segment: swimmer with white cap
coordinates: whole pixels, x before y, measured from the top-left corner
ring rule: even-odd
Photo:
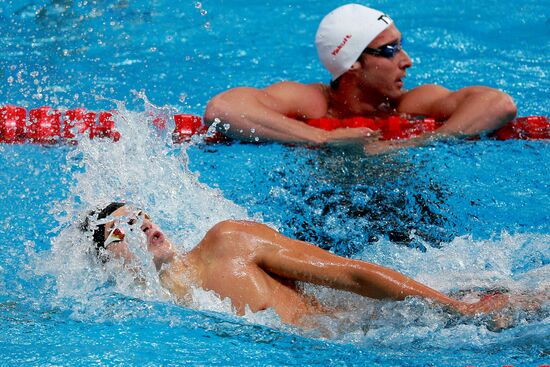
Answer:
[[[305,84],[288,81],[276,83],[262,89],[243,87],[228,90],[210,99],[205,112],[205,121],[210,124],[218,122],[217,126],[228,136],[246,141],[273,141],[289,143],[320,144],[363,144],[367,153],[377,153],[402,147],[418,145],[430,140],[448,136],[469,136],[496,130],[515,118],[517,111],[512,98],[502,91],[482,86],[472,86],[453,91],[434,84],[422,85],[409,90],[403,89],[403,82],[408,68],[412,67],[412,61],[403,47],[402,36],[392,19],[386,13],[358,4],[347,4],[334,10],[323,18],[318,28],[315,41],[319,58],[332,77],[330,84]],[[326,117],[341,119],[356,117],[383,118],[396,115],[432,117],[443,124],[437,130],[406,141],[380,141],[378,134],[367,128],[339,128],[329,131],[310,126],[304,121]],[[228,130],[221,128],[230,125]]]

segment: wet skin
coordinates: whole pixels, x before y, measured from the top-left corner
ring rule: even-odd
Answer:
[[[229,125],[229,130],[220,131],[233,138],[249,141],[274,141],[292,143],[321,144],[363,144],[367,153],[377,153],[401,147],[419,145],[428,140],[450,136],[467,136],[495,130],[514,119],[517,110],[512,98],[505,93],[492,88],[481,86],[468,86],[454,92],[434,84],[421,85],[409,90],[403,90],[403,81],[412,62],[406,51],[401,49],[392,59],[363,53],[347,72],[339,78],[339,86],[335,89],[321,83],[305,84],[289,81],[279,82],[261,89],[245,87],[232,88],[215,96],[208,103],[204,116],[206,123],[222,122],[218,126]],[[445,124],[434,132],[411,141],[399,142],[377,141],[379,136],[368,128],[343,128],[327,131],[307,125],[302,121],[324,117],[345,118],[357,116],[386,118],[390,114],[429,116]],[[368,46],[373,49],[402,39],[401,33],[393,23],[377,36]]]
[[[226,221],[218,223],[210,230],[195,248],[188,252],[179,254],[160,228],[149,219],[144,218],[140,227],[147,238],[147,249],[151,254],[162,284],[177,298],[183,301],[189,299],[191,287],[198,287],[216,292],[221,298],[229,298],[239,315],[243,315],[247,306],[254,312],[272,307],[284,322],[303,326],[303,316],[328,312],[315,298],[303,294],[296,286],[297,281],[305,282],[353,292],[370,298],[401,300],[408,296],[416,296],[429,299],[465,314],[488,312],[503,307],[507,302],[507,297],[503,295],[493,297],[485,301],[469,304],[458,301],[390,269],[371,263],[337,256],[308,243],[289,238],[262,224],[248,221]],[[126,265],[134,261],[126,242],[122,240],[108,245],[107,249],[116,258],[123,258]],[[114,211],[113,216],[127,216],[133,211],[126,206]],[[115,223],[110,221],[105,227],[106,238]]]

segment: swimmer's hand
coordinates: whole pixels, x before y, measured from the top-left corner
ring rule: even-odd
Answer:
[[[374,141],[364,145],[364,152],[368,155],[377,155],[387,153],[401,148],[401,145],[397,145],[391,141]]]
[[[369,155],[378,155],[405,148],[409,148],[422,146],[439,140],[452,138],[447,134],[438,131],[436,132],[427,132],[415,137],[404,139],[395,140],[375,141],[364,144],[364,152]]]
[[[470,304],[461,302],[460,304],[454,307],[462,314],[472,316],[478,314],[485,314],[494,312],[502,309],[510,304],[510,300],[508,295],[499,293],[491,294],[484,297],[479,301],[475,303]]]
[[[326,131],[326,143],[332,145],[362,144],[365,144],[379,140],[380,136],[380,131],[370,130],[372,129],[361,127],[363,128],[340,128],[329,131]]]

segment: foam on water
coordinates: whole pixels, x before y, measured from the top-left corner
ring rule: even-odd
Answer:
[[[153,107],[145,100],[146,112],[133,112],[126,109],[124,103],[118,102],[114,118],[115,124],[122,137],[118,142],[81,139],[78,143],[78,147],[68,152],[66,170],[72,172],[74,180],[67,199],[54,205],[52,213],[59,223],[57,236],[53,239],[51,251],[43,256],[34,256],[37,273],[53,275],[56,279],[56,286],[60,305],[66,297],[74,298],[92,308],[99,308],[97,295],[105,292],[102,288],[104,284],[114,284],[117,291],[133,297],[156,300],[168,299],[166,292],[159,285],[155,270],[145,250],[144,234],[127,232],[131,248],[141,261],[147,281],[145,286],[135,286],[132,274],[120,271],[120,264],[111,263],[106,266],[106,271],[101,271],[99,265],[90,260],[90,234],[85,235],[78,228],[86,213],[114,201],[124,201],[146,210],[165,231],[181,252],[188,250],[200,241],[208,229],[221,220],[235,218],[244,219],[249,218],[246,210],[223,197],[221,192],[200,183],[198,174],[187,169],[187,146],[176,147],[172,145],[170,133],[174,126],[159,131],[150,123],[154,118],[170,111]],[[114,277],[116,282],[108,282]]]
[[[530,324],[543,341],[546,333],[543,326],[537,329],[536,325],[547,325],[550,320],[548,296],[550,288],[550,266],[548,260],[550,256],[550,236],[543,234],[522,234],[510,235],[504,233],[496,240],[475,240],[470,236],[458,237],[441,248],[427,247],[426,253],[382,241],[369,247],[360,255],[362,259],[384,265],[397,270],[440,291],[453,294],[468,302],[476,302],[486,289],[506,289],[513,300],[513,305],[507,313],[514,327],[501,333],[490,332],[492,326],[490,317],[460,318],[450,316],[437,307],[426,307],[425,303],[418,300],[410,300],[400,303],[383,305],[376,320],[369,322],[370,328],[366,335],[367,339],[388,345],[397,342],[385,338],[392,335],[399,339],[399,344],[408,344],[421,340],[425,344],[443,348],[472,348],[508,340],[519,331],[515,328]],[[541,308],[535,310],[525,309],[534,299]]]

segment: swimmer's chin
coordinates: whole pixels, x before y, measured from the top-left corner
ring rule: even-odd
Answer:
[[[161,243],[151,244],[148,249],[153,256],[153,261],[156,267],[157,271],[160,271],[163,266],[167,266],[171,265],[174,261],[177,254],[174,250],[173,246],[170,242],[166,240]]]

